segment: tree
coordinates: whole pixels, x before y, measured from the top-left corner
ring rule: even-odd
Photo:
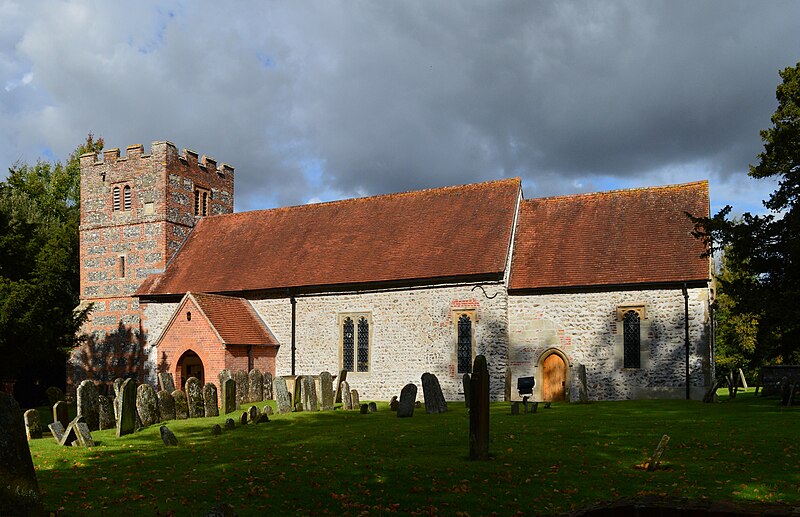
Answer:
[[[18,379],[15,394],[24,403],[33,404],[48,385],[64,385],[66,353],[76,345],[76,332],[86,317],[86,310],[74,311],[79,302],[78,228],[80,216],[80,154],[102,150],[103,139],[95,140],[91,134],[71,155],[66,164],[39,161],[33,165],[19,163],[10,168],[8,178],[0,184],[0,352],[4,358],[0,365],[0,377]]]

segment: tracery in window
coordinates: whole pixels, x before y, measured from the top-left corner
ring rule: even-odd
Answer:
[[[473,321],[469,314],[464,313],[458,318],[457,329],[457,369],[458,373],[471,373],[472,365],[473,341]]]
[[[368,363],[369,365],[369,321],[363,316],[359,318],[358,325],[358,359],[357,370],[360,372],[365,372],[369,370]]]
[[[349,317],[344,319],[342,326],[342,369],[348,371],[353,371],[354,363],[354,325],[353,320]]]
[[[628,310],[623,317],[623,338],[624,368],[640,368],[641,362],[641,341],[640,328],[641,324],[639,314],[634,310]]]

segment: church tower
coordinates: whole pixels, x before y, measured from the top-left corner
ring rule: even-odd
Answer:
[[[143,334],[138,299],[132,295],[149,274],[161,272],[199,218],[233,212],[234,168],[226,164],[218,165],[214,159],[186,149],[181,154],[170,141],[153,142],[149,155],[141,144],[127,147],[125,156],[121,156],[119,149],[105,150],[101,159],[95,152],[81,156],[80,292],[81,308],[93,303],[93,308],[81,332],[86,335],[86,342],[72,353],[68,366],[68,388],[73,389],[82,379],[91,379],[100,384],[110,385],[115,378],[136,374],[140,381],[146,367],[147,356],[144,350],[147,336]]]

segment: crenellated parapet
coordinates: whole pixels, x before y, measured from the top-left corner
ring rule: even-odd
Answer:
[[[219,163],[212,157],[205,155],[200,155],[196,151],[184,148],[180,153],[175,144],[169,141],[156,141],[151,144],[151,153],[145,154],[143,144],[136,144],[128,146],[124,155],[121,155],[119,147],[107,149],[100,153],[92,152],[81,155],[80,159],[81,167],[86,168],[90,167],[101,168],[121,162],[132,160],[147,160],[155,157],[176,160],[197,171],[214,172],[224,176],[234,174],[234,167],[226,163]]]

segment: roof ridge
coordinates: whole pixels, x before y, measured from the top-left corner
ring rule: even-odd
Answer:
[[[626,188],[603,191],[550,196],[527,199],[522,200],[526,203],[531,202],[550,201],[554,201],[579,198],[584,197],[594,197],[610,195],[625,194],[632,194],[642,192],[646,192],[668,190],[704,185],[708,186],[709,180],[697,180],[691,182],[671,184],[655,186]]]

